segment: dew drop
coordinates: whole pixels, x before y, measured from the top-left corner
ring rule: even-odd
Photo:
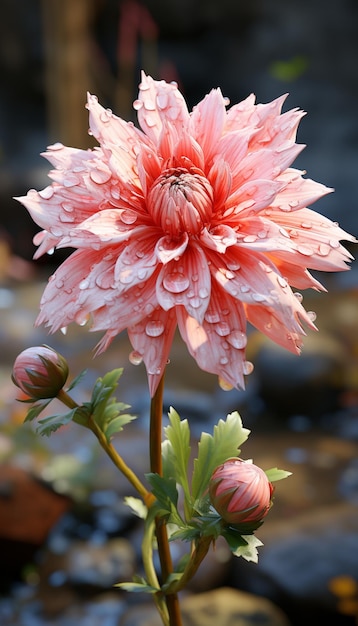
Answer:
[[[284,290],[288,285],[288,284],[286,280],[281,276],[277,276],[277,281],[281,288],[282,287]]]
[[[209,296],[209,292],[207,288],[203,287],[202,286],[199,290],[199,297],[205,299],[203,298],[207,298]]]
[[[121,196],[120,191],[117,186],[113,186],[110,191],[112,197],[116,200],[120,199]]]
[[[310,256],[313,254],[313,250],[307,246],[302,245],[298,245],[300,246],[297,246],[297,251],[301,254],[305,256]]]
[[[246,347],[247,343],[247,337],[245,333],[241,331],[237,330],[233,330],[227,338],[227,341],[233,348],[238,349],[243,349]]]
[[[90,284],[88,280],[86,279],[85,279],[80,282],[79,287],[80,290],[84,290],[88,289]]]
[[[229,391],[233,389],[233,385],[220,376],[218,378],[218,383],[220,387],[223,391]]]
[[[301,224],[301,228],[306,229],[311,229],[312,227],[312,223],[310,222],[302,222]]]
[[[316,320],[317,316],[317,314],[313,311],[307,311],[307,315],[309,319],[310,319],[312,323],[313,322]]]
[[[240,291],[243,293],[248,293],[250,291],[250,287],[247,285],[241,285],[240,287]]]
[[[258,293],[253,293],[252,297],[254,301],[259,303],[267,300],[267,297],[265,295]]]
[[[88,322],[90,318],[90,314],[88,312],[84,311],[80,311],[76,314],[75,318],[75,322],[80,326],[85,326]]]
[[[54,151],[58,151],[63,149],[64,147],[63,143],[59,142],[55,142],[55,143],[49,146],[48,149]]]
[[[65,327],[61,327],[60,332],[65,336],[67,334],[67,330],[68,328],[66,325]]]
[[[191,305],[193,309],[198,309],[200,306],[202,302],[202,301],[199,297],[193,296],[190,300],[190,305]]]
[[[257,238],[257,236],[255,235],[248,235],[244,237],[243,240],[244,243],[252,243],[256,242]]]
[[[164,331],[164,325],[162,321],[160,320],[152,320],[146,323],[145,330],[146,334],[150,337],[158,337],[162,335]]]
[[[111,173],[108,171],[97,169],[90,171],[90,176],[91,180],[97,184],[101,184],[105,183],[109,181],[111,177]]]
[[[318,254],[322,256],[328,256],[330,252],[330,248],[327,244],[321,243],[318,248]]]
[[[48,186],[42,190],[41,190],[38,192],[41,198],[49,200],[54,194],[54,190],[53,187],[49,185],[50,186]]]
[[[133,102],[133,106],[134,110],[138,111],[139,110],[143,107],[143,101],[138,99]]]
[[[189,286],[190,282],[187,276],[180,272],[173,272],[165,276],[163,280],[163,284],[164,288],[173,293],[180,293],[185,291]]]
[[[63,179],[63,183],[64,187],[69,188],[73,187],[77,185],[79,181],[77,177],[78,176],[76,176],[69,174],[68,174],[66,178]]]
[[[143,360],[143,355],[136,351],[132,351],[129,355],[129,360],[131,364],[135,365],[139,365],[141,364]]]
[[[129,209],[125,209],[121,214],[120,218],[122,222],[128,225],[132,224],[137,220],[137,216],[135,212]]]
[[[53,248],[51,248],[47,251],[47,255],[51,256],[52,255],[54,254],[55,248],[51,247]]]
[[[219,336],[224,337],[230,334],[230,328],[229,324],[224,321],[219,321],[215,326],[215,331]]]
[[[253,372],[254,368],[254,366],[252,362],[248,361],[244,361],[243,366],[243,371],[244,375],[249,375]]]
[[[219,322],[220,320],[220,315],[217,313],[212,313],[206,312],[204,317],[205,321],[211,324],[214,324]]]
[[[229,359],[225,356],[224,356],[220,358],[220,364],[223,365],[227,365],[229,363]]]
[[[332,239],[329,242],[330,246],[335,249],[339,248],[340,246],[340,244],[338,240]]]
[[[302,303],[303,299],[303,295],[299,292],[295,292],[294,295],[297,300],[301,303]]]

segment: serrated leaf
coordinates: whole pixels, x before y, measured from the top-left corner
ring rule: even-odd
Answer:
[[[275,467],[265,471],[267,477],[270,482],[278,481],[288,477],[293,474],[291,472],[279,469]]]
[[[71,391],[74,387],[78,385],[87,373],[87,369],[85,369],[76,377],[74,379],[71,383],[67,389],[67,391]]]
[[[73,419],[78,409],[77,407],[67,413],[62,415],[55,415],[47,417],[43,419],[38,421],[38,427],[36,428],[36,432],[41,435],[49,436],[63,426],[69,423]]]
[[[31,421],[39,416],[41,413],[49,404],[52,400],[52,398],[50,398],[50,399],[43,402],[42,403],[33,405],[28,411],[24,421],[25,422]]]
[[[113,586],[117,587],[129,592],[140,593],[140,592],[153,594],[159,592],[161,588],[156,588],[152,586],[145,583],[129,582],[122,583],[118,583]]]
[[[177,412],[171,407],[169,411],[169,415],[170,425],[164,428],[168,443],[163,448],[163,471],[164,475],[174,478],[176,482],[182,486],[186,500],[190,502],[190,493],[187,474],[190,454],[190,428],[187,420],[181,420]]]
[[[128,496],[124,498],[124,503],[131,508],[131,509],[135,515],[142,519],[146,519],[148,511],[147,507],[141,499],[133,497],[134,496]]]
[[[227,416],[226,420],[219,420],[218,424],[214,427],[214,431],[212,436],[207,433],[202,433],[198,448],[198,456],[194,463],[194,467],[192,483],[192,496],[194,500],[200,500],[207,489],[210,478],[216,467],[225,462],[228,458],[237,457],[240,451],[239,447],[248,437],[250,431],[243,427],[240,415],[236,411]]]
[[[150,512],[155,509],[155,514],[160,516],[167,515],[169,522],[177,525],[180,527],[185,525],[177,509],[178,493],[175,480],[171,478],[167,478],[154,473],[146,474],[145,476],[152,487],[152,491],[158,502],[159,506],[155,505],[151,507]]]
[[[127,414],[121,414],[111,420],[105,427],[103,431],[106,437],[108,444],[115,433],[119,433],[118,432],[122,431],[124,426],[134,420],[137,417]]]
[[[246,541],[246,545],[240,546],[233,553],[235,556],[242,557],[247,561],[257,563],[258,561],[258,553],[257,548],[264,544],[254,535],[241,536]]]

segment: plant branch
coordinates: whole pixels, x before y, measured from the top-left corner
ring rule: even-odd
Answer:
[[[151,472],[162,475],[162,453],[161,449],[162,441],[162,420],[163,406],[164,374],[151,401],[150,418],[150,460]],[[161,566],[163,580],[165,581],[173,571],[173,567],[165,522],[161,519],[156,519],[155,523],[159,557]],[[166,595],[166,602],[169,614],[170,626],[182,626],[178,597],[176,593],[170,593]]]
[[[74,415],[76,416],[72,420],[81,425],[87,426],[94,434],[98,440],[101,446],[114,464],[132,485],[143,499],[147,507],[151,506],[155,500],[154,496],[150,493],[135,474],[128,466],[123,459],[118,453],[112,444],[108,442],[104,434],[91,417],[84,421],[83,417]],[[72,409],[81,407],[62,389],[56,397],[67,406]]]

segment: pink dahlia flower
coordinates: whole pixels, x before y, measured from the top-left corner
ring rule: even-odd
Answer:
[[[176,326],[200,368],[216,374],[232,386],[244,387],[244,375],[250,371],[245,355],[247,321],[286,348],[298,354],[304,333],[302,322],[313,329],[315,325],[290,287],[324,289],[306,268],[328,271],[343,270],[351,256],[339,243],[340,239],[355,241],[336,224],[305,207],[332,190],[303,176],[303,172],[289,167],[303,146],[295,143],[296,130],[303,113],[296,109],[281,114],[284,96],[266,105],[256,104],[253,95],[231,108],[219,89],[212,90],[190,113],[177,86],[143,75],[135,105],[141,130],[104,109],[93,94],[88,97],[90,130],[101,146],[87,151],[55,144],[44,154],[55,168],[49,173],[54,182],[40,192],[32,190],[20,199],[42,230],[33,241],[39,246],[35,258],[55,247],[76,249],[51,277],[43,295],[37,324],[45,323],[53,332],[73,321],[81,323],[91,318],[91,331],[106,331],[97,349],[103,352],[117,334],[126,328],[137,359],[143,359],[147,369],[150,391],[154,394],[167,361]]]

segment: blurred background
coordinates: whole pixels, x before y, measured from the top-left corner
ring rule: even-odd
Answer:
[[[101,103],[121,117],[135,121],[132,103],[136,97],[140,68],[157,79],[176,80],[190,108],[212,88],[219,86],[233,104],[254,92],[258,102],[267,102],[288,91],[287,108],[299,107],[308,112],[299,129],[298,140],[308,146],[294,163],[311,177],[337,190],[313,207],[358,236],[358,2],[352,0],[158,0],[1,0],[0,41],[0,512],[0,621],[5,626],[69,626],[73,623],[89,626],[144,623],[131,599],[110,591],[113,583],[127,579],[138,569],[139,545],[138,528],[121,502],[128,491],[88,437],[74,428],[65,428],[48,440],[36,438],[30,425],[20,426],[26,413],[10,380],[11,365],[19,351],[33,344],[48,343],[68,357],[74,375],[88,366],[88,376],[81,389],[85,395],[96,378],[111,367],[126,366],[122,397],[140,418],[116,444],[138,465],[138,471],[146,471],[146,432],[149,401],[143,369],[127,365],[130,346],[122,335],[104,356],[92,361],[92,348],[98,339],[83,329],[70,329],[67,336],[48,337],[45,331],[33,327],[46,278],[63,259],[65,252],[33,262],[32,236],[38,231],[23,207],[11,198],[47,186],[48,163],[40,155],[52,141],[83,148],[93,146],[84,105],[87,91],[97,94]],[[292,357],[252,331],[248,350],[255,367],[246,392],[222,393],[214,377],[200,372],[178,339],[168,372],[166,401],[191,420],[193,439],[231,410],[239,410],[246,426],[255,430],[243,454],[266,468],[277,465],[294,472],[294,477],[277,488],[277,503],[259,535],[265,544],[259,566],[230,560],[224,545],[212,555],[209,567],[195,579],[191,591],[198,593],[225,585],[270,600],[283,614],[273,614],[263,623],[305,625],[333,617],[337,625],[358,623],[358,331],[357,263],[350,272],[319,277],[330,293],[305,295],[305,307],[316,311],[320,333],[308,336],[302,357]],[[254,610],[247,618],[247,626],[255,623]]]

